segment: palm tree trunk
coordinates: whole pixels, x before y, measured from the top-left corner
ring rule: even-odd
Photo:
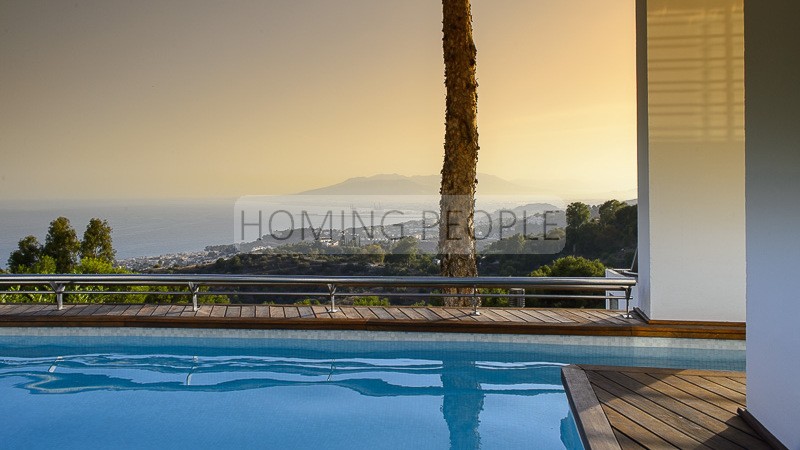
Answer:
[[[472,36],[472,20],[469,0],[443,0],[443,51],[445,67],[446,109],[445,152],[441,183],[439,251],[441,262],[441,272],[442,276],[464,277],[477,275],[474,233],[474,200],[477,181],[476,172],[478,153],[476,59],[476,49]],[[445,297],[445,305],[467,305],[472,300],[462,297]]]

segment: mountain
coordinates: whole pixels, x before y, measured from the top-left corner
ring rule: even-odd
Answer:
[[[441,180],[440,175],[428,175],[406,176],[395,174],[380,174],[372,176],[351,178],[336,184],[298,193],[304,195],[438,195]],[[493,175],[478,173],[478,193],[486,195],[518,194],[530,192],[530,189]]]

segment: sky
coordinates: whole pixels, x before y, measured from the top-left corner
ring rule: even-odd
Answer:
[[[188,0],[0,0],[0,200],[222,197],[291,193],[333,184],[351,177],[388,173],[427,175],[440,172],[443,156],[445,94],[441,42],[441,3],[429,0],[246,0],[226,1]],[[636,174],[634,1],[626,0],[473,0],[474,37],[477,47],[479,153],[478,171],[566,197],[635,197]]]

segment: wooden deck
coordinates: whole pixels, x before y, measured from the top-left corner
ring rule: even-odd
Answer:
[[[772,449],[737,412],[745,406],[746,380],[744,372],[734,372],[574,365],[562,368],[562,376],[579,429],[588,449]]]
[[[339,306],[340,311],[332,314],[327,312],[327,306],[263,305],[202,305],[197,313],[187,304],[81,304],[67,305],[60,311],[52,304],[0,304],[0,326],[108,326],[212,328],[291,329],[351,329],[385,331],[411,331],[538,334],[669,337],[727,339],[745,339],[745,332],[743,324],[710,324],[686,323],[652,324],[635,315],[633,319],[624,319],[621,311],[579,309],[481,308],[479,316],[472,316],[470,308],[355,306]]]

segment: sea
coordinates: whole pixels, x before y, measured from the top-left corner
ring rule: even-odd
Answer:
[[[208,245],[232,244],[234,238],[233,217],[235,198],[216,199],[124,200],[70,200],[8,201],[0,202],[0,267],[5,267],[10,253],[16,249],[18,241],[28,235],[34,235],[43,243],[51,221],[61,216],[68,217],[80,240],[90,218],[107,219],[112,228],[112,236],[118,259],[186,252],[201,251]]]
[[[248,196],[235,198],[132,200],[74,200],[0,201],[0,267],[6,267],[8,257],[17,247],[19,240],[33,234],[43,245],[50,222],[61,216],[68,217],[80,240],[91,217],[107,220],[112,228],[112,237],[118,260],[133,258],[202,251],[208,246],[239,244],[252,241],[275,230],[286,230],[303,227],[309,224],[318,227],[325,223],[340,229],[362,226],[363,222],[388,225],[413,220],[423,220],[438,212],[439,195],[380,196],[368,195],[293,195],[289,196]],[[486,214],[476,213],[476,224],[482,216],[489,217],[501,209],[515,208],[517,214],[521,205],[532,207],[527,217],[547,209],[564,207],[563,202],[553,198],[497,195],[479,197],[475,207]],[[244,228],[255,234],[246,239]],[[327,222],[337,217],[342,222]],[[353,211],[360,211],[356,221]]]

